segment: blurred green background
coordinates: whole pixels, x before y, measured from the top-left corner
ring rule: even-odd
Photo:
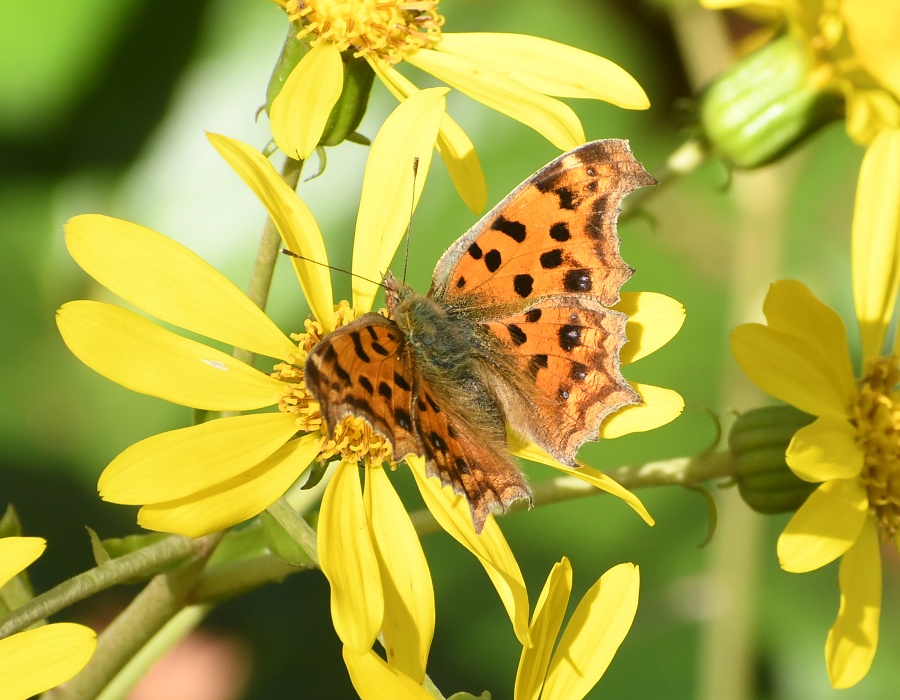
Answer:
[[[92,211],[129,219],[174,237],[245,287],[264,217],[262,208],[208,144],[203,130],[227,134],[262,148],[268,140],[265,118],[254,120],[287,28],[283,13],[272,2],[245,0],[82,0],[77,3],[5,3],[0,11],[0,409],[0,504],[14,502],[29,534],[48,537],[50,549],[32,570],[40,590],[92,565],[85,524],[107,537],[137,532],[134,508],[100,503],[94,485],[107,461],[134,441],[190,422],[189,410],[133,394],[92,373],[67,352],[55,330],[54,310],[67,299],[108,297],[65,254],[61,225],[72,215]],[[574,566],[573,604],[606,568],[627,560],[641,565],[641,602],[634,627],[591,698],[730,698],[709,690],[710,664],[735,675],[726,650],[745,641],[751,653],[752,698],[837,698],[827,684],[822,649],[838,605],[837,566],[799,577],[779,570],[774,543],[788,517],[757,517],[724,493],[719,531],[711,546],[701,547],[710,527],[704,500],[694,492],[671,487],[638,493],[658,523],[650,529],[623,503],[603,495],[511,516],[501,521],[534,601],[553,563],[565,554]],[[628,378],[676,389],[687,401],[684,416],[663,429],[586,447],[580,456],[601,469],[698,453],[717,439],[712,416],[769,403],[738,372],[728,350],[729,327],[758,318],[768,283],[794,276],[850,319],[849,235],[856,175],[862,154],[836,125],[820,133],[795,155],[758,173],[730,175],[714,162],[649,198],[645,213],[620,225],[624,259],[638,271],[625,289],[661,291],[684,303],[688,318],[680,335],[661,351],[625,370]],[[624,137],[652,173],[685,138],[686,103],[699,81],[725,65],[723,25],[690,3],[577,0],[445,0],[446,30],[512,31],[550,37],[611,58],[631,72],[649,93],[652,109],[635,113],[596,103],[573,102],[589,138]],[[205,627],[233,644],[252,674],[243,698],[353,698],[329,616],[328,588],[320,573],[312,571],[222,605]],[[496,594],[476,560],[442,533],[423,540],[437,589],[438,624],[428,670],[443,692],[491,690],[494,698],[510,698],[520,650]],[[542,137],[454,92],[448,107],[476,144],[494,202],[558,153]],[[325,175],[299,187],[326,236],[331,260],[348,267],[366,148],[347,143],[330,151]],[[476,220],[453,191],[437,159],[412,226],[411,284],[424,292],[440,253]],[[894,548],[885,549],[885,595],[879,652],[869,677],[841,698],[896,698],[898,560]],[[307,310],[287,261],[280,262],[269,311],[285,331],[300,329]],[[69,615],[93,623],[111,617],[136,591],[124,588],[80,606]],[[372,137],[394,102],[378,84],[361,131]],[[395,482],[416,509],[415,489],[400,469]],[[337,297],[348,297],[350,280],[335,274]],[[533,482],[552,476],[550,469],[530,466]],[[421,86],[428,76],[406,71]]]

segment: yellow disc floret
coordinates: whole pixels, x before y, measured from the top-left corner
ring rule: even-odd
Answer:
[[[900,368],[897,357],[891,356],[869,362],[851,408],[851,415],[858,432],[857,439],[864,453],[864,466],[860,477],[868,493],[870,511],[875,518],[884,537],[893,538],[900,528],[900,392],[897,385],[900,380]]]
[[[392,461],[392,446],[381,436],[376,434],[367,422],[355,416],[344,417],[335,427],[334,434],[328,438],[325,424],[318,403],[308,390],[304,380],[303,370],[309,351],[323,338],[323,328],[318,321],[306,320],[304,334],[292,334],[292,338],[298,345],[296,354],[275,366],[273,376],[285,383],[285,391],[279,403],[279,410],[296,415],[298,430],[302,432],[320,432],[327,437],[322,447],[319,458],[322,462],[338,456],[345,461],[366,463],[376,465]],[[356,313],[345,300],[335,307],[335,327],[343,326],[356,318]]]
[[[332,43],[341,51],[352,50],[356,58],[368,54],[376,58],[394,64],[422,48],[433,48],[439,41],[443,17],[437,13],[437,1],[371,0],[286,0],[285,9],[292,21],[300,20],[305,25],[296,38],[312,37],[313,47],[322,42]]]

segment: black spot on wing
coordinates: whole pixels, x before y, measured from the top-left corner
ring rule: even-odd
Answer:
[[[495,249],[493,249],[485,255],[484,260],[485,265],[491,273],[495,272],[502,265],[502,258],[500,253]]]
[[[515,346],[519,346],[523,344],[527,341],[527,335],[522,329],[522,328],[515,324],[509,324],[507,327],[511,339]]]
[[[389,384],[383,381],[379,383],[378,392],[379,395],[388,401],[391,401],[393,396],[393,391]]]
[[[397,408],[394,412],[394,417],[397,424],[404,430],[408,432],[412,432],[412,423],[410,415],[407,411],[401,408]]]
[[[575,348],[581,345],[581,335],[582,327],[580,326],[567,324],[560,327],[558,334],[558,339],[561,347],[565,352],[570,352]]]
[[[529,360],[529,371],[534,377],[540,369],[546,369],[548,366],[548,354],[535,354]]]
[[[355,353],[360,360],[367,363],[371,361],[369,356],[365,351],[362,345],[361,335],[358,331],[354,331],[349,334],[353,344]]]
[[[579,362],[572,362],[569,373],[569,378],[578,381],[582,381],[586,379],[588,371],[587,366]]]
[[[526,239],[527,229],[525,225],[517,221],[507,219],[501,215],[491,224],[491,228],[507,235],[518,243],[522,243]]]
[[[366,376],[361,376],[357,379],[359,383],[367,393],[371,395],[374,394],[374,387],[371,382]]]
[[[567,222],[560,222],[553,224],[550,228],[550,237],[559,242],[563,242],[567,241],[571,238],[571,234],[569,230]]]
[[[593,284],[590,271],[586,269],[574,269],[566,272],[564,279],[564,288],[569,292],[591,292]]]
[[[552,249],[554,250],[547,251],[541,254],[539,260],[543,269],[554,269],[558,267],[562,264],[563,260],[562,249]]]
[[[576,194],[569,188],[564,186],[556,189],[554,191],[559,200],[560,209],[573,210],[578,206]]]
[[[525,298],[529,296],[532,293],[533,289],[534,280],[532,276],[528,274],[519,274],[514,277],[513,285],[514,290],[520,297]]]
[[[402,390],[407,392],[411,390],[411,386],[403,376],[396,372],[394,374],[394,381],[397,386]]]
[[[468,254],[473,258],[477,260],[483,256],[483,252],[476,242],[473,242],[470,246],[468,250]]]
[[[542,311],[540,308],[536,308],[530,310],[526,312],[525,317],[527,322],[531,323],[535,323],[539,321],[542,315]]]
[[[374,341],[370,346],[372,350],[380,355],[384,356],[388,356],[391,352],[385,348],[380,342]]]

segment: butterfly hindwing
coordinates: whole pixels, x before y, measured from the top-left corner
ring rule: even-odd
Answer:
[[[597,440],[599,425],[607,415],[625,406],[641,403],[639,396],[622,376],[619,367],[619,351],[625,340],[626,315],[609,310],[589,299],[563,296],[543,299],[520,313],[485,323],[486,330],[506,345],[507,352],[537,389],[532,400],[525,401],[508,391],[498,391],[500,397],[511,396],[503,403],[506,416],[519,432],[539,444],[559,461],[572,465],[578,448],[587,440]],[[497,377],[500,383],[508,381],[508,377]]]
[[[414,373],[405,336],[392,320],[371,312],[336,330],[321,340],[310,352],[305,365],[305,382],[310,392],[318,402],[330,437],[340,419],[352,415],[365,419],[375,431],[388,439],[392,446],[395,458],[399,460],[411,453],[422,454],[414,423]]]
[[[456,492],[464,496],[469,504],[476,532],[481,532],[487,515],[496,507],[506,510],[514,501],[531,498],[531,492],[520,471],[505,454],[505,444],[491,444],[479,430],[436,398],[422,378],[417,383],[416,420],[424,451],[428,476],[439,477],[444,485],[451,485]]]
[[[443,303],[473,306],[504,300],[523,303],[552,294],[583,294],[594,297],[607,306],[617,303],[620,288],[633,272],[620,257],[616,221],[621,200],[631,190],[655,182],[634,158],[626,141],[611,139],[589,143],[561,156],[524,182],[448,249],[437,265],[429,295]]]

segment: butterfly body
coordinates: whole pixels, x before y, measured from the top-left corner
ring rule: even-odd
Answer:
[[[589,143],[556,159],[526,181],[450,247],[438,263],[428,295],[422,296],[387,272],[384,279],[389,318],[370,312],[330,334],[311,350],[305,368],[306,385],[319,403],[329,434],[345,415],[361,416],[390,441],[396,461],[412,454],[425,457],[428,472],[468,498],[476,530],[480,531],[489,511],[532,496],[524,477],[506,452],[506,423],[563,463],[574,466],[577,449],[587,440],[597,438],[600,423],[609,413],[641,400],[620,374],[618,353],[625,340],[625,315],[606,308],[618,302],[620,287],[633,272],[620,258],[615,222],[621,198],[636,187],[654,182],[634,159],[625,141],[612,140]]]

